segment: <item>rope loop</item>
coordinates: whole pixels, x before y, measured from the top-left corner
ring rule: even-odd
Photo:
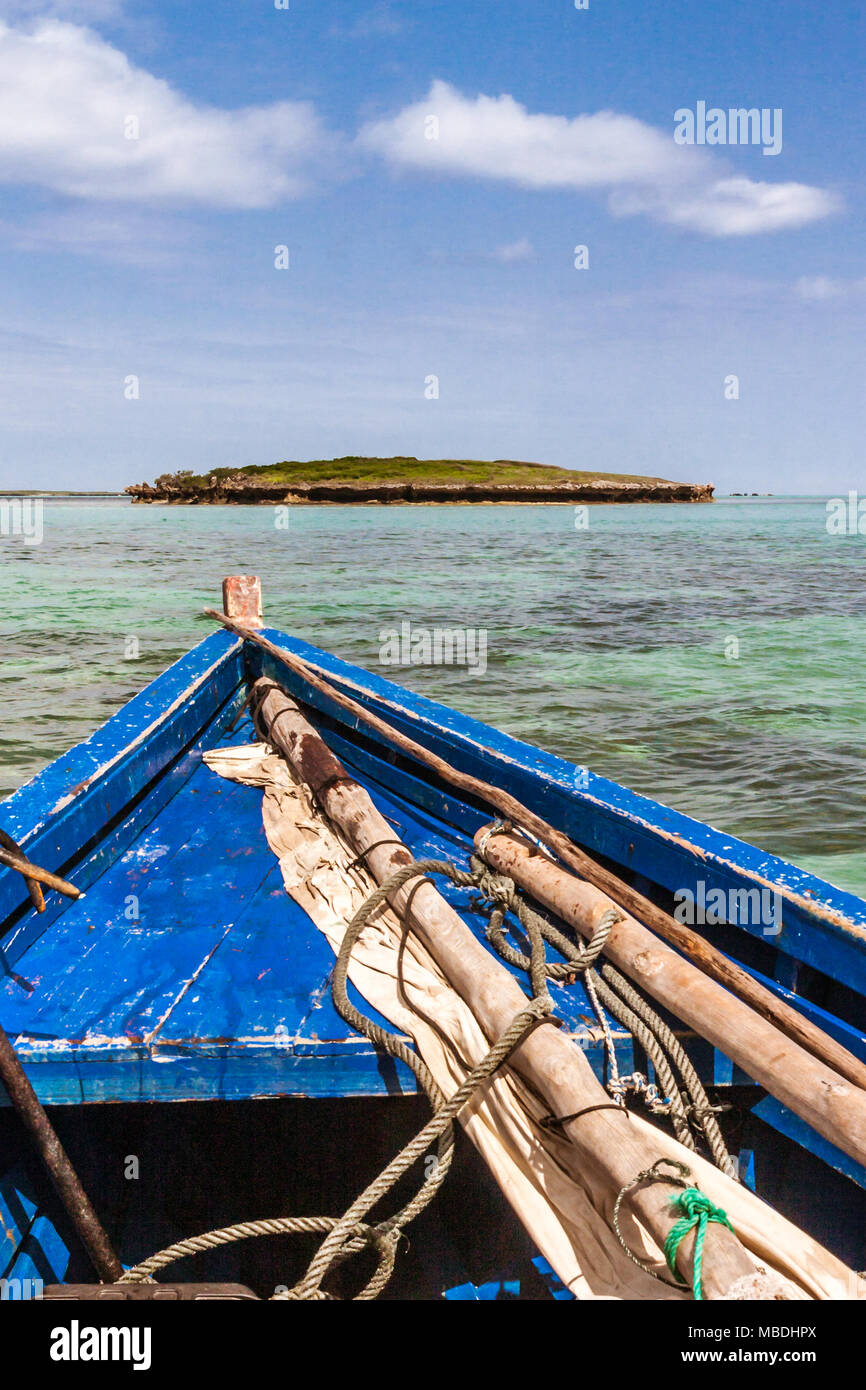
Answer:
[[[674,1159],[663,1156],[649,1168],[641,1172],[620,1190],[615,1203],[612,1224],[620,1244],[633,1263],[659,1281],[675,1288],[682,1288],[686,1283],[676,1266],[676,1257],[682,1241],[692,1230],[696,1231],[692,1276],[692,1291],[695,1301],[703,1301],[702,1280],[703,1249],[708,1225],[713,1222],[723,1225],[733,1232],[733,1227],[726,1213],[698,1188],[685,1182],[692,1176],[690,1167]],[[680,1218],[671,1228],[666,1238],[663,1251],[666,1263],[676,1282],[666,1279],[634,1253],[625,1240],[619,1225],[619,1211],[624,1197],[641,1184],[661,1181],[682,1189],[669,1197],[670,1205],[675,1213],[680,1213]]]

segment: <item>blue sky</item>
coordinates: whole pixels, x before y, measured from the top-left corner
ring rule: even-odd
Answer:
[[[866,421],[862,373],[866,267],[863,249],[864,19],[855,3],[593,0],[579,12],[571,0],[292,0],[286,11],[265,0],[0,0],[0,486],[117,488],[164,471],[360,453],[519,459],[715,482],[720,491],[835,492],[859,485]],[[782,151],[768,157],[759,145],[681,146],[674,141],[675,111],[707,107],[782,109]],[[574,269],[575,245],[589,247],[589,269]],[[290,269],[275,269],[275,246],[289,247]],[[429,375],[439,377],[439,399],[424,398]],[[125,398],[128,377],[138,377],[138,399]],[[738,377],[739,398],[725,397],[729,376]],[[438,118],[438,139],[426,139],[428,117]]]

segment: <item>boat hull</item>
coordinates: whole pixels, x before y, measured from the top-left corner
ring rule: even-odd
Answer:
[[[218,1212],[202,1208],[202,1227],[273,1210],[339,1211],[371,1175],[356,1155],[379,1152],[369,1135],[384,1133],[389,1157],[404,1115],[417,1122],[414,1074],[350,1030],[329,1002],[333,956],[324,938],[286,893],[261,825],[261,792],[222,780],[204,764],[203,753],[255,737],[244,702],[251,682],[263,674],[276,679],[311,709],[326,739],[418,858],[445,858],[468,865],[473,836],[490,818],[490,809],[462,798],[427,770],[401,757],[275,657],[221,632],[201,642],[93,735],[2,804],[0,822],[33,860],[72,879],[86,894],[75,903],[49,893],[46,913],[35,913],[20,875],[0,869],[0,1016],[36,1091],[90,1179],[106,1222],[116,1232],[126,1212],[121,1256],[129,1262],[196,1227],[196,1191],[216,1192]],[[866,904],[784,861],[274,630],[270,640],[326,672],[348,694],[460,769],[506,789],[671,912],[683,896],[770,894],[781,903],[780,921],[746,919],[703,928],[709,939],[860,1058],[866,1058]],[[855,1267],[863,1267],[866,1172],[757,1087],[725,1056],[673,1021],[711,1094],[735,1107],[723,1120],[745,1179]],[[0,1278],[87,1278],[87,1271],[0,1090],[0,1228],[8,1232],[0,1258]],[[333,1171],[323,1149],[336,1128],[352,1139],[338,1167],[349,1187],[262,1188],[236,1174],[225,1207],[219,1206],[220,1180],[201,1181],[209,1153],[245,1155],[245,1134],[261,1132],[262,1151],[284,1153],[286,1127],[304,1138],[310,1169]],[[503,1213],[493,1269],[467,1248],[434,1275],[439,1290],[513,1285],[550,1292],[514,1219]],[[605,1048],[584,990],[579,983],[556,990],[557,1011],[601,1078]],[[250,1274],[245,1253],[215,1261],[213,1277],[269,1288],[270,1256]],[[127,1157],[145,1157],[149,1183],[170,1183],[178,1199],[145,1219],[152,1196],[142,1178],[117,1178]],[[628,1034],[612,1024],[622,1071],[645,1065]],[[443,889],[481,937],[486,920],[458,889]],[[495,1189],[485,1174],[457,1186],[464,1205]],[[433,1286],[416,1274],[420,1297]]]

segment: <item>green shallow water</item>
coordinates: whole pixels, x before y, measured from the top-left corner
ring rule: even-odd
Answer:
[[[0,791],[5,795],[93,729],[211,628],[199,610],[218,599],[224,574],[257,572],[263,579],[267,621],[367,667],[803,865],[849,890],[866,895],[866,780],[860,746],[866,716],[866,684],[860,647],[866,614],[866,537],[829,537],[822,499],[732,499],[701,506],[594,506],[587,530],[576,530],[571,507],[330,507],[293,509],[281,530],[272,508],[144,507],[121,501],[46,500],[42,544],[27,546],[20,537],[0,537],[0,698]],[[450,666],[379,667],[380,633],[401,623],[482,629],[487,632],[487,674]],[[138,659],[126,659],[131,638],[138,639]]]

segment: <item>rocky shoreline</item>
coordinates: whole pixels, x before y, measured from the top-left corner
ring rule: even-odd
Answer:
[[[660,482],[642,483],[607,480],[570,484],[423,483],[419,482],[379,483],[358,483],[326,482],[288,486],[249,478],[226,478],[193,490],[182,486],[138,484],[124,489],[136,503],[210,505],[435,504],[516,504],[531,503],[556,504],[602,503],[681,503],[712,502],[715,485]]]

